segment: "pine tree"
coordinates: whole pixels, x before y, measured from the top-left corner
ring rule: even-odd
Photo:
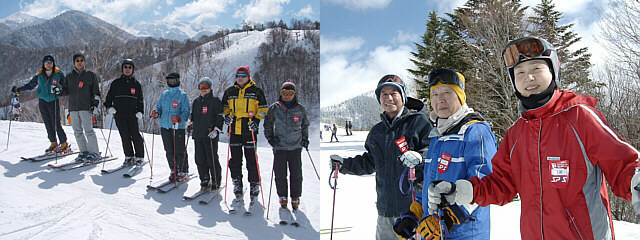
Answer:
[[[417,46],[417,51],[412,53],[413,58],[411,60],[417,68],[413,69],[407,69],[414,77],[417,87],[417,97],[420,99],[428,99],[429,95],[428,83],[426,82],[429,72],[438,68],[447,68],[456,71],[462,72],[467,70],[469,65],[464,58],[461,46],[459,43],[460,39],[455,32],[454,26],[451,22],[437,16],[436,10],[429,13],[429,18],[426,25],[428,27],[422,37],[422,44],[418,43],[413,43]]]
[[[528,32],[531,36],[538,36],[547,40],[557,49],[559,58],[561,63],[560,80],[558,83],[563,87],[580,94],[597,95],[597,90],[602,84],[593,81],[589,76],[589,70],[591,66],[590,59],[591,55],[587,51],[587,46],[571,52],[569,48],[582,39],[576,33],[570,30],[574,24],[560,25],[558,23],[563,17],[561,12],[554,10],[555,6],[550,0],[543,0],[533,10],[535,16],[529,17],[528,22],[532,24],[533,29]]]

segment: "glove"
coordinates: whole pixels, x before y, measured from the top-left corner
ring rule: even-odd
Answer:
[[[18,86],[13,86],[11,90],[11,92],[15,93],[19,93],[20,92],[20,88],[16,87]]]
[[[52,88],[52,93],[53,91],[54,95],[59,96],[61,95],[61,91],[59,87],[57,85],[53,85]]]
[[[209,138],[212,139],[216,139],[214,138],[218,137],[220,130],[217,128],[215,128],[215,129],[211,131],[208,135]]]
[[[337,166],[339,163],[341,167],[343,163],[343,158],[341,156],[334,154],[330,156],[331,160],[331,165],[330,167],[332,171],[337,168]]]
[[[172,116],[171,118],[171,122],[174,123],[181,123],[182,121],[180,117],[178,116]]]
[[[257,120],[253,120],[255,121],[251,121],[248,125],[249,130],[251,130],[255,132],[258,132],[259,126],[259,121]]]
[[[301,146],[305,148],[306,149],[308,149],[309,141],[308,139],[302,139],[301,144]]]
[[[141,112],[137,112],[135,115],[137,119],[141,119],[143,115]]]
[[[193,130],[193,126],[192,122],[189,122],[187,125],[187,131],[190,132]]]
[[[396,220],[393,226],[393,230],[398,238],[403,239],[407,239],[414,236],[416,227],[418,226],[418,220],[423,214],[423,209],[421,203],[417,201],[413,201],[408,212],[401,214],[401,217]]]
[[[107,110],[109,114],[114,114],[118,111],[113,107],[111,107]],[[137,118],[137,113],[136,116]]]
[[[268,139],[268,144],[269,142],[270,146],[275,147],[279,142],[280,141],[279,138],[274,136],[273,138]]]
[[[632,204],[637,213],[640,214],[640,186],[637,185],[640,184],[640,172],[636,172],[632,179],[631,184],[632,200]]]
[[[152,118],[157,119],[159,117],[159,113],[154,109],[153,111],[152,109],[151,116]]]
[[[19,101],[18,97],[13,97],[11,100],[11,104],[14,106],[19,106]]]
[[[95,106],[90,106],[90,107],[89,111],[94,115],[98,115],[98,108]]]
[[[437,218],[433,215],[428,215],[428,216],[421,220],[417,228],[418,234],[424,239],[440,239],[441,235],[440,223],[439,222]]]
[[[422,162],[422,158],[421,154],[415,151],[413,151],[409,150],[401,155],[399,158],[400,162],[406,167],[410,168],[414,168],[414,167]]]
[[[456,181],[455,185],[453,185],[449,182],[442,181],[437,183],[435,182],[430,185],[428,189],[428,196],[429,200],[428,204],[429,208],[429,213],[432,213],[437,210],[441,202],[441,198],[443,194],[447,202],[451,204],[456,203],[459,205],[469,204],[473,199],[473,185],[469,181],[462,179]]]
[[[233,120],[231,116],[229,115],[225,115],[224,118],[224,122],[226,125],[230,125],[231,124]]]

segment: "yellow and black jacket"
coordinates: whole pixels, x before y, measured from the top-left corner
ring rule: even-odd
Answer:
[[[250,135],[248,124],[251,116],[253,116],[252,121],[259,121],[265,118],[268,106],[263,90],[256,86],[255,82],[250,78],[248,83],[242,88],[236,83],[225,91],[222,99],[223,107],[223,115],[230,115],[235,118],[231,126],[231,130],[234,135]]]

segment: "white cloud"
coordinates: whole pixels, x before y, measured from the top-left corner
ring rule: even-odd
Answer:
[[[159,16],[160,14],[161,13],[157,10],[154,10],[153,13],[155,16]]]
[[[44,18],[51,18],[56,16],[66,9],[71,9],[86,12],[112,24],[122,25],[122,18],[126,12],[135,10],[136,11],[143,11],[153,6],[154,0],[115,0],[111,1],[99,0],[35,0],[34,2],[20,5],[22,11],[34,16]]]
[[[232,17],[244,19],[253,22],[263,22],[267,21],[272,20],[277,17],[281,14],[283,9],[282,4],[289,4],[291,0],[253,0],[248,4],[239,8]]]
[[[404,44],[406,43],[411,44],[418,41],[420,37],[420,33],[409,32],[405,32],[401,30],[397,30],[398,34],[392,38],[391,43],[395,45]]]
[[[170,21],[183,18],[190,18],[196,16],[192,21],[200,23],[204,20],[217,18],[219,14],[224,12],[226,7],[230,4],[234,3],[236,0],[217,0],[213,1],[207,0],[198,0],[188,3],[183,6],[177,7],[166,18]]]
[[[389,5],[390,1],[392,0],[326,0],[329,2],[333,3],[337,5],[341,5],[346,8],[349,9],[382,9]]]
[[[357,50],[361,48],[364,43],[364,39],[360,37],[347,37],[339,39],[329,39],[321,36],[321,56],[328,55],[335,55]]]
[[[166,5],[169,5],[167,6],[173,5],[174,1],[173,3],[173,0],[166,0]]]
[[[321,101],[321,107],[329,106],[344,101],[361,94],[375,89],[377,82],[381,76],[391,73],[400,76],[403,80],[408,81],[409,75],[405,68],[411,68],[410,56],[411,48],[406,45],[402,45],[395,48],[390,46],[379,46],[372,51],[365,54],[365,57],[361,60],[353,60],[358,58],[351,53],[357,53],[363,42],[353,44],[354,39],[360,39],[357,37],[349,37],[338,40],[326,39],[321,39],[321,46],[324,51],[321,55]],[[324,50],[330,42],[331,50]]]
[[[295,16],[308,18],[312,18],[315,13],[313,10],[312,6],[309,4],[304,8],[300,9],[295,15]]]

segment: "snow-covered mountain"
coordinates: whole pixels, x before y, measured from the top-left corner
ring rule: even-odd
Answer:
[[[10,28],[12,29],[16,29],[33,25],[39,24],[44,22],[47,20],[40,18],[36,17],[23,12],[16,12],[2,19],[0,19],[0,23],[5,24]]]
[[[353,129],[368,129],[380,121],[379,113],[382,113],[382,108],[376,99],[375,91],[370,91],[363,94],[356,96],[341,103],[322,108],[321,111],[322,121],[340,126],[340,125],[344,126],[346,120],[352,121]]]
[[[168,22],[168,21],[159,20],[151,22],[142,21],[134,25],[130,28],[130,32],[138,37],[148,37],[169,39],[176,40],[197,39],[204,35],[212,35],[222,28],[222,27],[215,25],[210,25],[186,22],[177,20]]]

